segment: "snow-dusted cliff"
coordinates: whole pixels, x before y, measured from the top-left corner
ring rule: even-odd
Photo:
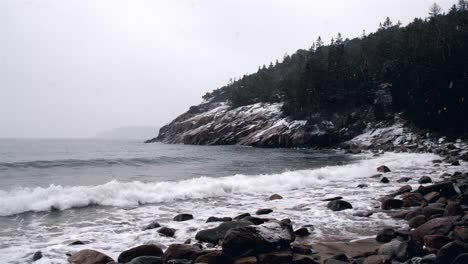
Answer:
[[[224,102],[208,102],[192,107],[190,110],[177,118],[169,124],[161,128],[159,136],[146,142],[160,141],[166,143],[177,143],[210,145],[231,144],[237,144],[264,147],[285,147],[318,146],[329,146],[353,137],[365,127],[365,123],[352,121],[352,116],[343,117],[334,115],[328,118],[321,116],[311,117],[306,120],[294,120],[281,112],[282,103],[260,103],[234,108]],[[347,124],[350,120],[352,124]]]

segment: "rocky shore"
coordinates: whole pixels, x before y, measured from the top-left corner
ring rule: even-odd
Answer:
[[[269,208],[260,208],[256,212],[246,213],[236,216],[214,216],[205,220],[209,222],[220,222],[217,227],[198,231],[195,237],[182,243],[169,245],[165,250],[157,245],[140,245],[124,251],[115,260],[97,251],[86,249],[71,253],[68,258],[69,262],[75,264],[102,264],[119,263],[146,264],[167,263],[178,264],[207,263],[240,264],[325,263],[329,264],[352,263],[377,264],[394,263],[403,263],[414,264],[418,263],[455,264],[468,263],[468,171],[462,171],[441,175],[441,181],[435,182],[431,177],[422,175],[410,175],[396,179],[392,177],[392,169],[383,164],[376,169],[377,174],[371,177],[384,183],[392,181],[400,184],[399,188],[379,199],[380,206],[369,211],[357,211],[353,214],[360,217],[368,217],[377,212],[384,212],[396,219],[401,219],[399,228],[383,226],[374,238],[354,241],[326,241],[314,243],[307,243],[301,238],[313,236],[313,225],[296,226],[293,219],[274,219],[267,217],[273,210]],[[381,144],[395,151],[431,151],[440,154],[442,159],[433,161],[434,168],[441,166],[456,167],[467,160],[467,145],[461,141],[449,143],[442,138],[435,142],[430,140],[406,138]],[[359,152],[371,149],[377,155],[383,152],[362,143],[372,142],[376,147],[376,140],[382,140],[384,132],[380,131],[378,137],[363,136],[349,143],[348,152]],[[323,201],[329,210],[337,211],[346,210],[354,210],[352,204],[346,201],[346,197],[335,197]],[[159,234],[165,236],[174,236],[175,230],[162,226],[155,221],[142,229],[157,229]],[[174,217],[173,221],[183,222],[192,220],[194,216],[187,214],[181,214]],[[417,180],[419,185],[416,189],[406,183],[410,180]],[[269,200],[285,199],[279,194],[272,194]],[[358,188],[367,188],[367,183],[359,183]],[[33,257],[40,260],[40,251]],[[408,139],[413,140],[411,144]]]

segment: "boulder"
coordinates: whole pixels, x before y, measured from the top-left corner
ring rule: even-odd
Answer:
[[[412,187],[409,185],[403,185],[405,186],[401,186],[396,193],[398,195],[405,193],[410,192],[412,191]]]
[[[295,241],[295,236],[291,226],[289,225],[272,222],[257,226],[248,226],[232,229],[229,230],[224,238],[222,247],[223,249],[223,253],[233,257],[245,256],[249,254],[260,253],[265,253],[284,248],[289,248],[291,242]]]
[[[456,226],[450,234],[450,237],[454,239],[459,240],[463,242],[468,243],[468,227],[462,226]]]
[[[194,260],[199,256],[205,253],[201,248],[201,247],[197,245],[177,244],[171,244],[166,250],[162,256],[162,259],[164,263],[168,262],[169,260],[180,259],[189,260],[190,262]]]
[[[357,211],[357,212],[353,214],[353,216],[362,217],[369,217],[373,215],[373,212],[369,211]]]
[[[248,216],[252,216],[248,213],[244,213],[239,215],[235,217],[234,216],[234,220],[242,220],[240,219],[244,218]]]
[[[418,181],[419,184],[423,184],[432,183],[432,179],[428,176],[422,176]]]
[[[453,186],[452,182],[448,181],[447,181],[439,183],[435,184],[426,186],[420,186],[416,192],[417,192],[423,195],[427,194],[431,192],[439,192],[442,196],[446,197],[450,197],[457,194]]]
[[[359,188],[366,188],[370,185],[366,184],[360,184],[356,186]]]
[[[448,237],[443,235],[427,235],[425,236],[424,237],[424,245],[429,248],[435,249],[439,249],[453,240]]]
[[[269,199],[270,200],[277,200],[282,199],[284,198],[280,195],[278,194],[274,194],[270,196]]]
[[[389,242],[398,236],[394,229],[390,228],[386,228],[380,231],[379,231],[376,237],[376,241],[383,243],[385,243]]]
[[[230,221],[232,222],[227,222],[221,223],[218,227],[199,231],[196,235],[195,238],[200,241],[209,243],[218,244],[219,241],[222,240],[228,231],[234,228],[244,227],[247,226],[252,225],[252,222],[246,221]]]
[[[163,264],[161,258],[162,257],[148,256],[140,256],[142,257],[137,257],[135,258],[127,264]]]
[[[460,241],[453,241],[441,247],[437,254],[436,261],[438,263],[450,263],[457,258],[457,256],[461,254],[468,253],[468,244],[464,243]]]
[[[266,222],[265,221],[265,220],[260,218],[251,216],[249,216],[242,218],[241,221],[246,221],[250,222],[255,225],[260,225]]]
[[[445,208],[444,212],[443,213],[444,216],[454,216],[463,214],[463,210],[459,203],[453,202],[449,202]]]
[[[432,203],[436,201],[440,198],[440,194],[441,193],[433,191],[435,192],[431,192],[425,195],[424,194],[424,198],[428,203]]]
[[[427,222],[427,219],[425,215],[418,215],[412,218],[408,221],[408,225],[412,228],[416,228],[420,226],[426,222]]]
[[[177,222],[185,221],[193,219],[193,216],[190,214],[178,214],[180,215],[176,215],[173,219],[173,221],[179,221]]]
[[[217,263],[224,263],[229,261],[224,259],[226,257],[222,256],[222,251],[216,250],[215,251],[211,251],[206,253],[206,254],[201,255],[195,259],[194,263],[206,264]]]
[[[384,173],[391,172],[391,171],[387,166],[383,165],[382,165],[378,167],[377,170],[379,172]]]
[[[157,221],[155,221],[151,222],[151,223],[147,225],[142,228],[143,231],[157,228],[161,226]]]
[[[332,200],[334,201],[330,201],[327,205],[327,208],[332,210],[333,211],[339,211],[348,209],[352,209],[353,208],[351,204],[350,203],[343,200]]]
[[[295,235],[301,237],[309,236],[312,233],[310,233],[308,228],[307,228],[304,227],[300,228],[295,231],[294,232]]]
[[[382,200],[381,207],[384,210],[398,209],[402,207],[403,207],[403,201],[398,199],[387,199],[383,201]]]
[[[423,195],[417,192],[413,192],[409,193],[406,193],[402,194],[403,206],[406,207],[420,206],[421,205],[426,202],[425,201]]]
[[[419,241],[423,241],[423,238],[427,235],[433,235],[437,234],[442,235],[447,235],[452,228],[454,220],[453,218],[449,217],[442,217],[438,218],[434,218],[423,224],[414,230],[411,235],[413,239]]]
[[[232,221],[232,218],[230,217],[222,217],[220,218],[212,216],[207,219],[206,223],[213,222],[227,222]]]
[[[424,214],[427,218],[431,218],[434,216],[441,216],[444,214],[445,208],[442,206],[444,205],[434,204],[430,204],[422,209],[422,214]]]
[[[93,250],[88,249],[84,249],[77,252],[71,255],[68,259],[68,261],[72,264],[106,264],[113,261],[113,259],[106,255],[100,252]]]
[[[71,245],[69,246],[76,245],[85,245],[86,243],[82,241],[78,240],[74,241],[68,245]]]
[[[378,254],[381,255],[385,255],[389,257],[394,260],[402,262],[407,260],[410,256],[410,254],[408,250],[408,242],[404,241],[401,241],[397,239],[395,239],[383,245],[379,248]]]
[[[277,264],[291,263],[293,258],[293,254],[289,251],[273,251],[275,252],[270,252],[258,255],[258,259],[260,263]]]
[[[403,177],[399,179],[396,181],[399,183],[407,182],[411,180],[411,178],[409,177]]]
[[[137,257],[144,256],[155,256],[159,257],[163,255],[163,250],[157,246],[155,245],[142,245],[123,251],[118,257],[118,262],[122,263],[126,263]]]
[[[387,177],[383,177],[380,181],[380,182],[385,183],[389,183],[390,181]]]
[[[176,230],[176,229],[165,227],[160,228],[157,232],[158,232],[158,233],[167,237],[174,237]]]
[[[264,215],[272,213],[274,211],[271,209],[260,209],[256,211],[256,215]]]
[[[33,263],[34,262],[42,258],[43,256],[41,251],[38,251],[34,253],[32,259]]]

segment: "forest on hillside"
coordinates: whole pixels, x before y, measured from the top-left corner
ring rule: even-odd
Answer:
[[[389,17],[382,23],[376,32],[353,39],[344,39],[340,33],[326,46],[320,36],[308,50],[299,50],[290,56],[285,56],[281,62],[271,63],[267,66],[260,67],[256,73],[243,76],[227,85],[203,96],[204,100],[228,101],[235,107],[261,102],[284,102],[283,111],[289,116],[305,119],[316,113],[333,112],[373,105],[379,93],[390,94],[393,111],[405,113],[405,116],[421,127],[454,132],[467,132],[468,125],[468,2],[464,0],[460,1],[445,13],[436,3],[430,7],[428,17],[424,19],[417,18],[406,26],[392,22]]]

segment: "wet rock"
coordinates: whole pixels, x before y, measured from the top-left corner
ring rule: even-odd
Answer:
[[[277,200],[282,199],[284,198],[280,195],[278,194],[274,194],[270,196],[269,199],[270,200]]]
[[[274,211],[271,209],[260,209],[256,211],[256,215],[264,215],[272,213]]]
[[[401,186],[398,190],[396,194],[399,195],[405,193],[410,192],[412,191],[412,187],[409,185],[403,185],[405,186]]]
[[[296,236],[303,237],[308,236],[312,233],[310,233],[308,228],[303,227],[298,229],[294,232]]]
[[[327,204],[327,208],[332,210],[333,211],[340,211],[348,209],[352,209],[353,208],[351,204],[350,203],[343,200],[334,200],[332,201],[331,201]]]
[[[135,258],[127,264],[162,264],[162,262],[161,257],[149,256],[141,256]]]
[[[398,199],[385,199],[381,204],[381,209],[385,210],[398,209],[402,207],[403,207],[403,201]]]
[[[448,237],[443,235],[427,235],[425,236],[424,237],[424,245],[427,247],[435,249],[439,249],[453,240]]]
[[[218,227],[199,231],[196,235],[195,238],[200,241],[209,243],[218,244],[219,240],[222,240],[228,231],[234,228],[244,227],[247,226],[252,225],[252,222],[246,221],[230,221],[232,222],[227,222],[221,223]]]
[[[406,193],[402,194],[403,206],[406,207],[419,206],[426,202],[425,201],[423,195],[417,192],[413,192],[409,193]]]
[[[354,212],[353,216],[362,217],[369,217],[373,215],[374,214],[370,211],[359,211],[355,213]]]
[[[422,176],[418,181],[419,185],[420,184],[432,183],[432,179],[428,176]]]
[[[380,181],[380,182],[385,183],[389,183],[390,181],[387,177],[383,177]]]
[[[292,252],[297,254],[304,255],[311,255],[313,253],[312,249],[306,246],[299,245],[295,245],[291,247],[292,251]]]
[[[276,264],[291,263],[293,257],[291,252],[289,251],[277,251],[273,252],[270,252],[258,255],[258,259],[260,263]]]
[[[448,181],[447,182],[443,182],[431,185],[426,186],[422,186],[418,188],[417,192],[423,195],[427,194],[431,192],[439,192],[442,196],[446,197],[450,197],[457,194],[453,186],[452,182]]]
[[[195,259],[194,263],[198,263],[202,264],[204,263],[208,264],[215,263],[225,263],[229,261],[225,260],[224,261],[224,256],[222,256],[222,251],[217,250],[209,252],[206,254],[201,255]]]
[[[468,244],[464,243],[460,241],[454,241],[445,245],[439,250],[436,258],[436,262],[439,263],[450,263],[459,255],[464,253],[468,253]]]
[[[370,185],[366,184],[360,184],[356,187],[361,188],[366,188]]]
[[[72,264],[106,264],[113,261],[113,259],[106,255],[100,252],[93,250],[88,249],[84,249],[77,252],[71,255],[68,259],[68,261]]]
[[[409,177],[403,177],[399,179],[396,181],[399,183],[407,182],[411,180],[411,178]]]
[[[455,202],[449,202],[445,208],[445,209],[443,213],[444,216],[454,216],[463,214],[463,210],[459,204]]]
[[[262,219],[257,217],[249,216],[248,216],[243,218],[242,217],[241,221],[246,221],[250,222],[255,225],[260,225],[266,222]]]
[[[460,166],[459,160],[456,160],[452,162],[451,165],[454,166]]]
[[[454,239],[459,240],[466,243],[468,242],[468,228],[463,226],[456,226],[450,234],[450,237]]]
[[[250,213],[244,213],[239,215],[235,217],[234,216],[234,220],[242,220],[240,219],[244,218],[248,216],[251,216]]]
[[[71,245],[69,246],[78,245],[85,245],[86,243],[82,241],[78,240],[74,241],[68,245]]]
[[[160,228],[157,232],[158,232],[158,233],[167,237],[174,237],[176,230],[176,229],[165,227]]]
[[[176,215],[173,219],[173,221],[179,221],[177,222],[185,221],[193,219],[193,216],[190,214],[178,214],[180,215]]]
[[[438,200],[440,196],[440,193],[436,192],[431,192],[429,193],[425,195],[424,194],[424,198],[428,203],[432,203]]]
[[[444,213],[445,209],[443,206],[443,205],[434,204],[430,204],[430,205],[423,208],[422,210],[422,214],[424,214],[427,218],[431,218],[434,216],[442,216]]]
[[[154,221],[152,222],[146,226],[142,228],[143,231],[152,229],[159,228],[161,225],[156,221]]]
[[[243,257],[238,259],[233,262],[233,264],[257,264],[257,258],[253,256],[249,256],[251,257]]]
[[[413,231],[411,235],[413,239],[419,241],[423,241],[423,238],[427,235],[433,235],[437,234],[442,235],[447,235],[450,230],[451,230],[453,225],[454,219],[450,217],[440,217],[442,218],[438,218],[432,219],[417,228]]]
[[[126,263],[137,257],[144,256],[154,256],[161,257],[163,253],[162,249],[155,245],[142,245],[123,251],[118,257],[118,262],[122,263]]]
[[[366,258],[365,259],[363,263],[364,264],[390,264],[391,262],[391,260],[389,256],[383,255],[374,255]]]
[[[427,219],[425,215],[418,215],[412,218],[408,221],[408,225],[412,228],[416,228],[420,226],[426,222],[427,222]]]
[[[186,244],[191,244],[191,239],[190,238],[188,239],[183,243]]]
[[[220,218],[212,216],[207,219],[206,223],[213,222],[227,222],[232,221],[232,218],[230,217],[222,217]]]
[[[391,171],[387,166],[383,165],[381,167],[380,165],[377,169],[378,172],[387,173],[387,172],[391,172]]]
[[[380,255],[385,255],[389,257],[394,260],[402,262],[407,260],[408,259],[410,255],[408,251],[408,242],[404,241],[401,241],[397,239],[395,239],[385,244],[380,247],[378,253]]]
[[[376,241],[383,243],[385,243],[389,242],[398,236],[394,229],[390,228],[386,228],[380,231],[379,231],[376,237]]]
[[[35,252],[32,258],[33,263],[34,262],[42,258],[43,256],[41,251],[36,251],[38,252]]]
[[[258,226],[249,226],[232,229],[227,232],[224,238],[222,247],[225,254],[232,257],[239,256],[246,256],[247,254],[271,252],[271,251],[290,247],[290,243],[294,241],[295,237],[294,233],[290,225],[276,223],[272,222],[273,223],[268,223]]]
[[[170,261],[168,260],[181,259],[192,261],[194,260],[199,256],[205,253],[203,251],[198,245],[175,244],[171,244],[166,250],[162,256],[162,259],[164,263]]]

